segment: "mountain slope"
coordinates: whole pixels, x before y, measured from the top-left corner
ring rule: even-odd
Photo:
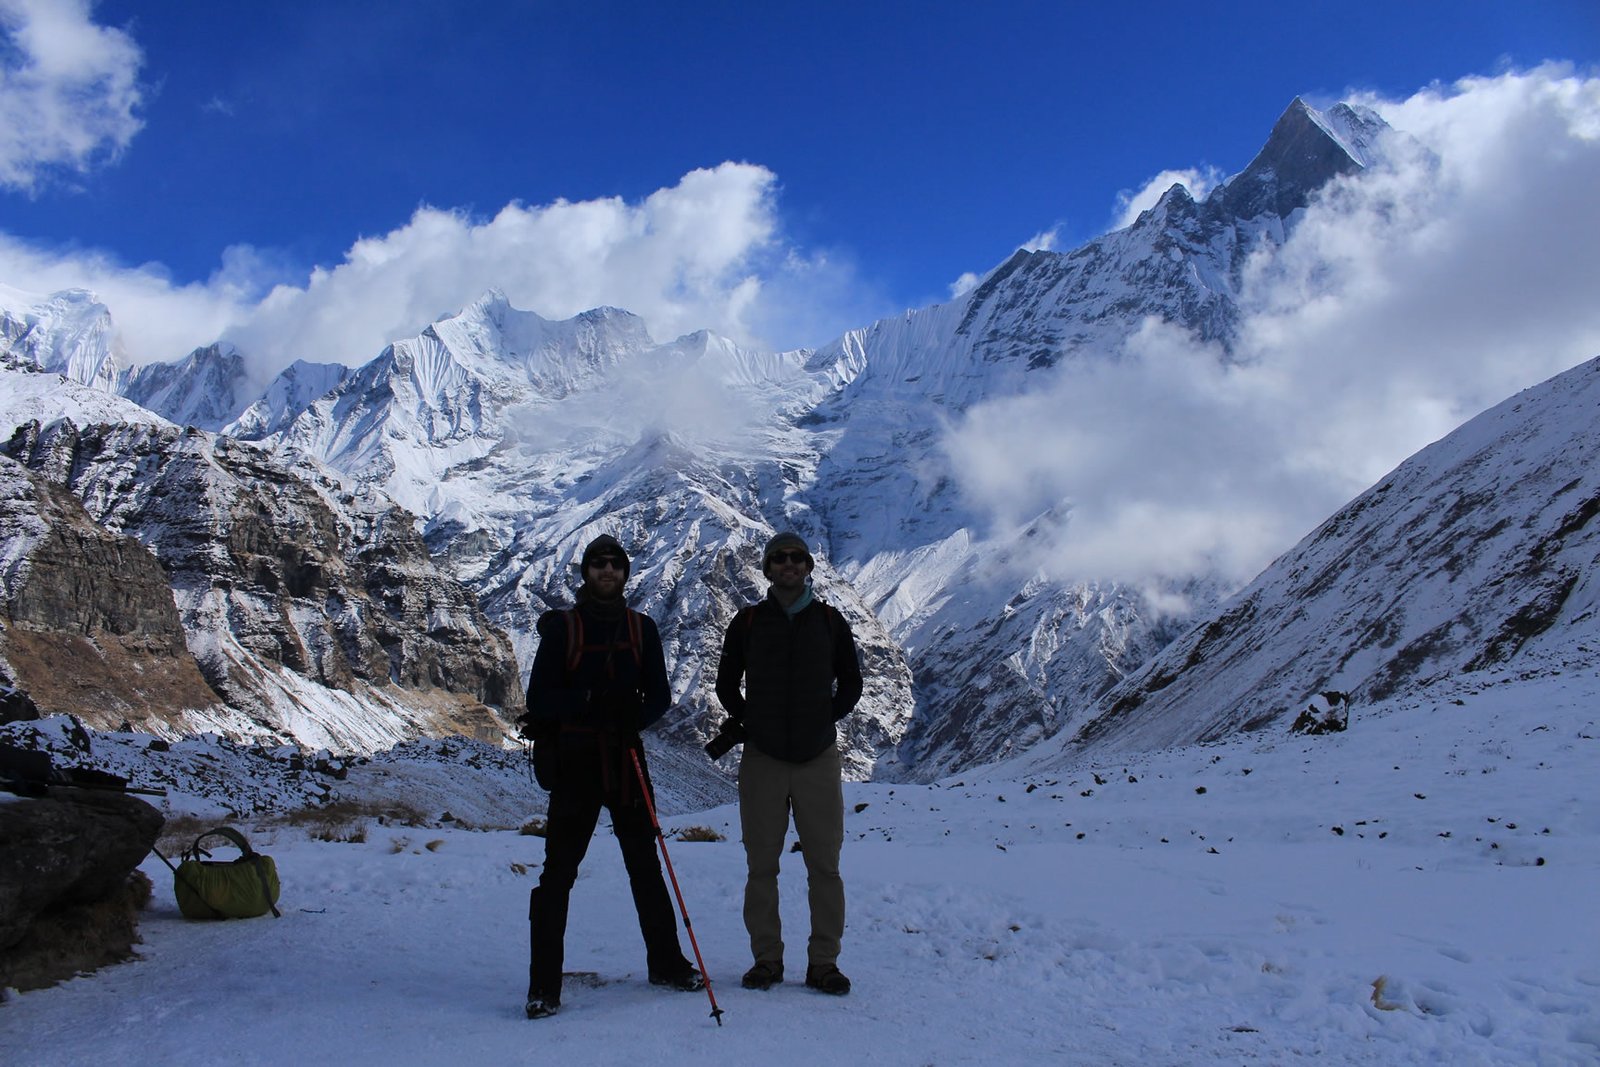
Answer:
[[[1318,691],[1338,689],[1359,702],[1377,700],[1470,672],[1517,662],[1526,653],[1586,659],[1600,643],[1600,434],[1600,358],[1506,400],[1411,458],[1311,533],[1209,619],[1178,639],[1105,698],[1104,710],[1082,729],[1077,740],[1096,746],[1147,748],[1215,739],[1240,730],[1259,729],[1296,713]]]
[[[806,424],[828,431],[809,498],[829,531],[835,561],[911,656],[917,709],[899,759],[926,779],[986,761],[1077,724],[1100,696],[1173,636],[1182,621],[1153,615],[1141,593],[1086,574],[1062,587],[1010,563],[1038,527],[1060,524],[1071,516],[1047,511],[1016,531],[994,530],[960,498],[943,446],[945,427],[977,403],[1027,393],[1063,362],[1116,360],[1125,341],[1150,317],[1171,323],[1228,353],[1238,318],[1238,288],[1245,259],[1265,244],[1279,244],[1309,200],[1328,181],[1366,166],[1387,126],[1375,114],[1341,105],[1323,115],[1297,99],[1279,120],[1255,161],[1200,202],[1176,185],[1131,225],[1068,252],[1017,252],[962,301],[904,314],[847,335],[814,355],[812,365],[847,367],[849,378],[806,417]],[[1181,592],[1200,610],[1214,602],[1216,582],[1196,574]]]
[[[754,565],[762,542],[779,528],[799,529],[818,553],[817,586],[850,617],[869,664],[868,694],[845,728],[851,774],[926,779],[993,759],[1077,726],[1099,699],[1175,635],[1181,621],[1153,616],[1142,593],[1087,573],[1063,585],[1025,567],[1028,538],[1071,519],[1065,504],[999,530],[961,498],[945,446],[947,428],[976,405],[1029,393],[1065,363],[1118,360],[1125,341],[1153,317],[1209,342],[1229,359],[1245,257],[1281,242],[1317,189],[1370,163],[1385,127],[1375,115],[1342,107],[1321,114],[1296,100],[1280,119],[1256,160],[1201,202],[1177,185],[1132,225],[1070,252],[1018,252],[961,300],[881,321],[812,352],[756,353],[704,332],[658,344],[636,316],[606,307],[557,323],[514,308],[497,292],[401,341],[337,382],[307,372],[227,425],[280,454],[333,470],[349,485],[390,498],[415,515],[426,549],[472,591],[526,668],[538,612],[571,602],[576,553],[599,531],[617,534],[636,552],[634,594],[661,624],[680,709],[669,718],[668,736],[688,749],[721,719],[710,688],[723,624],[765,586]],[[172,418],[218,420],[239,406],[223,372],[213,387],[164,391]],[[1194,574],[1179,591],[1202,609],[1216,598],[1215,580]]]
[[[153,554],[189,650],[212,693],[147,726],[157,732],[215,730],[238,737],[346,751],[371,751],[427,732],[501,733],[523,702],[510,643],[479,611],[470,592],[435,568],[410,517],[379,496],[353,491],[304,463],[290,471],[254,446],[162,424],[113,423],[83,426],[61,417],[20,424],[5,450],[35,474],[76,496],[106,530],[133,537]],[[72,584],[92,589],[96,579],[86,570]]]

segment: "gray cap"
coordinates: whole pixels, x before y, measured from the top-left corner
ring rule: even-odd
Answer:
[[[764,549],[762,557],[762,570],[764,575],[767,571],[772,555],[776,552],[788,549],[797,549],[805,553],[808,560],[814,563],[809,547],[806,542],[799,534],[792,531],[785,531],[777,534],[768,541]]]

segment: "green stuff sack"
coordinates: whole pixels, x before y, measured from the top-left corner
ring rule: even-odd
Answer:
[[[275,917],[282,917],[275,905],[280,893],[279,877],[273,858],[255,852],[241,833],[229,827],[222,827],[201,834],[183,854],[182,862],[174,869],[175,892],[181,913],[188,919],[219,919],[256,917],[270,910]],[[213,836],[224,837],[239,848],[241,855],[232,861],[215,861],[201,858],[211,854],[201,847],[201,842]]]

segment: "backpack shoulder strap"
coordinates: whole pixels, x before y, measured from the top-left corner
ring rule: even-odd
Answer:
[[[583,653],[583,622],[580,612],[574,607],[563,611],[567,630],[567,651],[566,668],[569,675],[576,671],[581,661]]]
[[[586,651],[583,618],[577,608],[563,610],[566,621],[568,642],[566,666],[569,676],[577,670]],[[628,647],[636,664],[642,668],[642,616],[631,608],[625,610]]]
[[[830,635],[835,635],[839,626],[844,625],[845,621],[841,612],[831,604],[823,601],[823,606],[825,610],[825,616],[830,631]]]
[[[642,656],[642,619],[641,614],[631,608],[625,609],[630,649],[637,667],[642,669],[643,665]]]

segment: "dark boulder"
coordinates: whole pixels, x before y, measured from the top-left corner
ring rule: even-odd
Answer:
[[[149,898],[150,882],[137,868],[150,852],[165,821],[159,810],[136,797],[110,790],[51,787],[43,796],[29,797],[0,793],[0,988],[29,989],[45,987],[78,973],[127,958],[137,940],[136,913]]]

